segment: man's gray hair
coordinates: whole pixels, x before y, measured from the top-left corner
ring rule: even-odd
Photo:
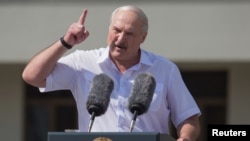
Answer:
[[[111,17],[110,21],[112,22],[113,19],[116,13],[121,10],[127,10],[135,12],[139,17],[143,23],[142,30],[142,32],[147,32],[149,27],[148,26],[148,19],[145,13],[139,8],[135,6],[130,5],[119,7],[113,11]]]

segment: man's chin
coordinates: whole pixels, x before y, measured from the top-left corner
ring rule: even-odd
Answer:
[[[118,61],[120,57],[121,59],[123,55],[120,51],[114,51],[111,53],[111,57],[114,59],[118,59]]]

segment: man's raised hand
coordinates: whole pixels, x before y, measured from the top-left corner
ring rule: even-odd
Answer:
[[[85,8],[82,13],[77,22],[72,24],[69,28],[64,37],[65,42],[68,43],[68,44],[73,46],[82,42],[89,36],[89,32],[85,29],[85,25],[84,25],[87,14],[87,10]]]

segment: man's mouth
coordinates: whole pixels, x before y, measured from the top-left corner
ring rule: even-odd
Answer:
[[[121,49],[126,49],[126,46],[122,45],[117,45],[115,46]]]

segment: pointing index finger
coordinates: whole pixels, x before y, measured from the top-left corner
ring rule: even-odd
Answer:
[[[84,9],[79,19],[78,23],[82,25],[84,25],[85,20],[87,15],[87,11],[88,10]]]

